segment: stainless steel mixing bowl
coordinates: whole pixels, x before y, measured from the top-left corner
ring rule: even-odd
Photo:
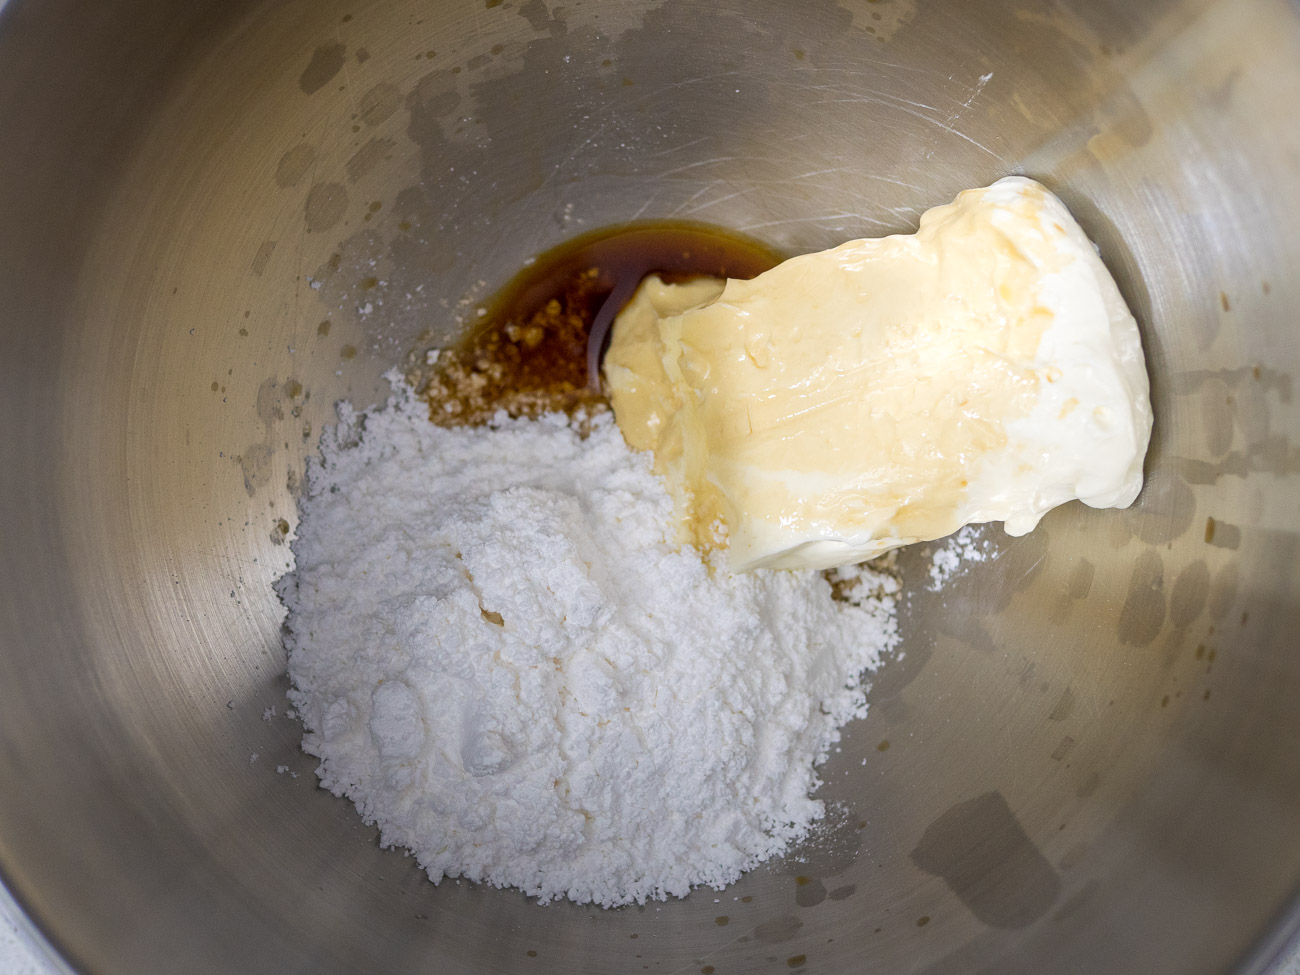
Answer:
[[[0,588],[0,868],[10,890],[74,969],[91,973],[470,972],[1209,972],[1262,970],[1295,920],[1300,866],[1300,572],[1297,568],[1300,323],[1300,8],[1285,0],[940,3],[917,0],[288,0],[284,1],[11,0],[0,15],[0,312],[3,325],[3,583]],[[374,402],[381,374],[426,331],[445,339],[530,255],[586,228],[644,217],[687,217],[745,230],[792,253],[913,226],[919,211],[1013,171],[1055,188],[1097,243],[1143,327],[1158,418],[1144,495],[1127,513],[1062,508],[1022,540],[985,532],[997,555],[931,593],[923,553],[906,556],[905,653],[878,676],[870,710],[826,768],[829,822],[809,846],[721,891],[613,913],[449,882],[435,888],[401,852],[381,851],[350,805],[319,790],[285,710],[279,607],[269,583],[288,566],[301,468],[338,398]]]

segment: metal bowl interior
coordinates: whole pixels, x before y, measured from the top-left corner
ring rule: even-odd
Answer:
[[[1261,967],[1290,922],[1300,870],[1300,691],[1297,472],[1300,264],[1300,11],[1285,0],[958,4],[892,0],[602,0],[565,6],[542,0],[289,0],[283,3],[11,0],[0,16],[0,307],[4,307],[3,584],[0,588],[0,869],[9,888],[73,968],[89,973],[428,972],[1214,972]],[[302,464],[341,397],[366,405],[381,395],[380,375],[426,334],[445,339],[529,256],[584,229],[641,218],[687,217],[745,231],[792,253],[912,227],[920,211],[1013,171],[1035,176],[1060,194],[1098,245],[1143,328],[1158,419],[1143,497],[1125,513],[1066,506],[1021,540],[987,529],[997,555],[931,593],[922,552],[906,555],[905,652],[875,680],[871,709],[825,768],[828,823],[809,846],[721,891],[619,911],[530,903],[516,892],[429,881],[401,852],[381,851],[350,805],[319,790],[285,709],[280,607],[269,585],[287,566]]]

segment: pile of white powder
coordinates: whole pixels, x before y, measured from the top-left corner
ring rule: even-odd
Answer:
[[[290,696],[306,727],[303,748],[318,758],[323,787],[352,799],[367,823],[378,823],[384,845],[409,848],[436,883],[445,875],[518,888],[546,903],[558,897],[610,906],[687,893],[692,884],[720,887],[802,837],[822,814],[815,766],[838,739],[838,726],[865,711],[863,676],[895,642],[892,578],[856,568],[837,579],[850,601],[832,600],[830,584],[817,572],[762,571],[733,577],[692,550],[669,544],[672,504],[647,455],[630,451],[609,415],[598,417],[584,440],[563,417],[498,421],[486,428],[444,429],[429,423],[425,406],[397,379],[387,407],[359,415],[345,405],[309,469],[295,549],[297,569],[276,584],[288,612]]]

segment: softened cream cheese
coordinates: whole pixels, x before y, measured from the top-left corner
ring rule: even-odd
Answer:
[[[916,234],[853,241],[823,252],[796,257],[749,281],[706,279],[675,286],[650,276],[616,320],[604,370],[617,422],[632,447],[651,450],[674,498],[682,541],[709,547],[726,544],[731,569],[825,567],[858,562],[904,544],[943,537],[970,523],[1001,521],[1010,535],[1026,534],[1049,509],[1076,498],[1094,507],[1127,507],[1138,495],[1152,420],[1147,377],[1137,325],[1092,244],[1059,200],[1032,179],[1009,177],[924,213]]]

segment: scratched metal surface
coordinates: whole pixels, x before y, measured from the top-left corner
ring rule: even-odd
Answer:
[[[1285,0],[1063,4],[826,0],[548,4],[545,0],[290,0],[278,4],[11,0],[0,18],[0,307],[4,307],[4,584],[0,588],[0,871],[15,897],[79,972],[214,972],[1208,972],[1260,970],[1285,935],[1300,874],[1300,658],[1293,652],[1297,602],[1299,283],[1300,14]],[[922,210],[1009,172],[1026,172],[1058,191],[1097,243],[1143,327],[1158,418],[1146,492],[1131,512],[1060,509],[1023,540],[985,532],[995,557],[929,593],[923,552],[904,557],[906,652],[878,675],[870,709],[826,768],[827,825],[807,848],[722,890],[642,909],[537,908],[516,893],[429,881],[399,852],[381,852],[351,806],[319,791],[284,712],[280,612],[268,583],[286,568],[301,466],[339,398],[373,402],[384,370],[425,333],[448,338],[528,256],[583,229],[643,217],[689,217],[747,231],[793,253],[863,235],[910,230]]]

